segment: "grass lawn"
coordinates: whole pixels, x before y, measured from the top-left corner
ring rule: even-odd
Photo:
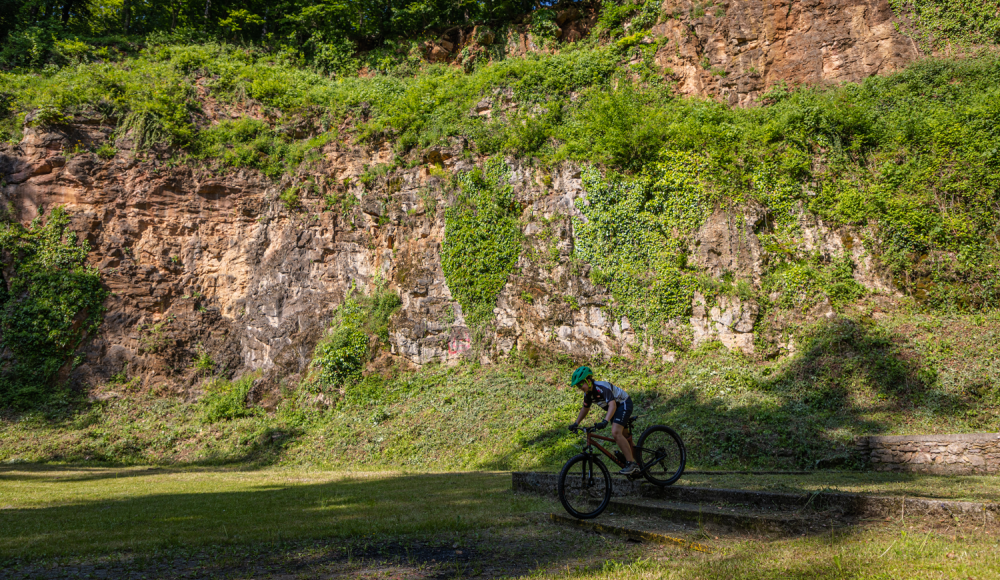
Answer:
[[[0,557],[45,556],[95,553],[121,550],[148,551],[167,546],[324,538],[452,532],[511,525],[519,514],[555,509],[552,501],[510,493],[510,475],[498,473],[427,474],[323,472],[271,470],[170,470],[137,468],[121,469],[36,467],[0,470]]]
[[[554,500],[511,493],[508,473],[423,473],[284,470],[101,468],[15,465],[0,469],[0,578],[124,577],[301,578],[357,577],[402,578],[449,577],[680,578],[997,578],[1000,562],[996,523],[983,527],[969,522],[916,520],[874,522],[813,536],[780,537],[737,534],[717,538],[692,529],[690,536],[715,549],[712,554],[624,541],[549,524],[543,514],[561,509]],[[852,483],[845,473],[836,485],[890,489],[899,483],[878,474]],[[950,478],[925,478],[913,479],[927,489],[942,487]],[[760,487],[784,476],[756,476]],[[796,478],[803,490],[820,482]],[[722,484],[736,483],[727,476],[717,476]],[[968,478],[989,484],[991,478]]]

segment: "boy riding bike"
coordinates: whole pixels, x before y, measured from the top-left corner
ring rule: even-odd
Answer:
[[[579,423],[586,417],[592,404],[596,402],[599,407],[606,410],[606,416],[604,420],[596,424],[595,428],[602,429],[612,422],[612,435],[624,455],[627,462],[624,468],[617,473],[624,475],[630,475],[638,469],[626,431],[625,424],[632,414],[633,404],[628,394],[620,388],[608,382],[592,380],[593,373],[588,367],[583,366],[575,370],[571,379],[570,386],[576,387],[585,393],[583,404],[576,421],[568,427],[573,432],[579,427]]]

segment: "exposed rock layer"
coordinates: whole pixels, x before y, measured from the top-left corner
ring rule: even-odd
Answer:
[[[663,11],[674,16],[653,27],[651,36],[670,39],[657,53],[657,63],[670,68],[678,79],[680,93],[719,97],[732,105],[753,105],[764,92],[783,81],[789,85],[860,81],[874,74],[884,74],[898,69],[921,56],[914,41],[897,32],[895,19],[887,0],[731,0],[706,8],[700,3],[683,0],[665,0]]]

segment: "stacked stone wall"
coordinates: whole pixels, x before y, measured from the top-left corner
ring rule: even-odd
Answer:
[[[1000,433],[894,436],[879,436],[861,437],[856,440],[856,451],[864,462],[877,471],[897,471],[942,474],[991,474],[1000,473]]]

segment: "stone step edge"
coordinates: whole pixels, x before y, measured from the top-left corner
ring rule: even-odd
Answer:
[[[643,486],[638,490],[641,497],[664,500],[745,505],[766,509],[783,508],[839,511],[843,516],[883,518],[910,515],[928,516],[953,515],[978,516],[989,522],[1000,519],[1000,504],[989,502],[971,502],[918,497],[867,495],[841,492],[821,491],[797,493],[677,486],[662,488]]]
[[[808,475],[815,472],[809,471],[767,470],[685,470],[683,475],[774,475]]]
[[[586,529],[600,533],[607,533],[622,536],[639,541],[646,541],[666,545],[672,545],[705,553],[713,553],[712,549],[705,545],[660,533],[599,523],[591,520],[582,520],[559,514],[549,513],[550,520],[555,523]]]
[[[744,511],[728,512],[723,509],[712,506],[696,506],[673,504],[661,506],[646,506],[619,499],[610,501],[608,508],[621,512],[676,521],[682,521],[715,524],[730,528],[781,531],[795,531],[808,525],[809,521],[805,518],[797,515],[756,513]]]
[[[688,486],[655,487],[637,480],[626,480],[615,478],[613,482],[613,497],[641,497],[682,500],[693,503],[712,502],[755,505],[761,507],[773,507],[780,506],[796,508],[808,507],[840,510],[845,516],[868,517],[887,517],[911,515],[948,516],[958,515],[980,517],[986,522],[1000,520],[1000,504],[991,502],[970,502],[917,497],[907,497],[881,496],[835,492],[796,493],[707,488]],[[512,491],[556,496],[558,474],[534,472],[512,472]]]

